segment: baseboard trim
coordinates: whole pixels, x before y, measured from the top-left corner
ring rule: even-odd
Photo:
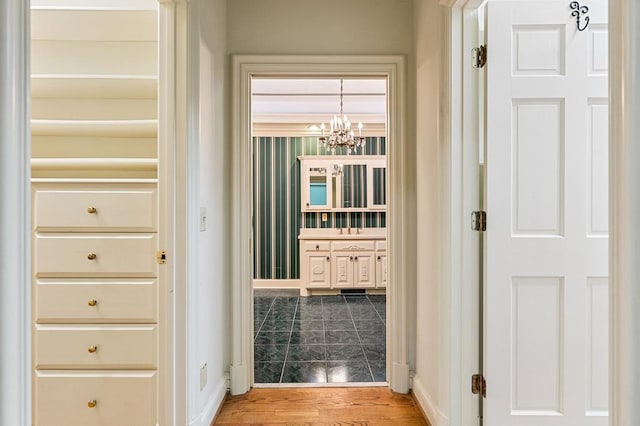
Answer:
[[[253,279],[253,289],[300,289],[300,280],[298,279],[287,280],[283,279],[264,280],[262,279]]]
[[[412,391],[415,399],[419,407],[424,414],[427,418],[427,420],[431,426],[438,426],[439,424],[437,422],[438,418],[437,411],[435,407],[427,393],[424,386],[418,377],[413,377],[413,386]]]
[[[216,388],[213,393],[209,401],[206,405],[203,411],[202,415],[202,419],[201,426],[208,426],[212,425],[215,418],[221,407],[224,402],[227,392],[227,379],[223,375],[218,381]]]

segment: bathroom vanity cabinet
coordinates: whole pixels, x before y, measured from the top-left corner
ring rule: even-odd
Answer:
[[[302,229],[299,237],[300,241],[300,258],[301,272],[300,285],[301,295],[305,296],[314,290],[367,289],[383,289],[387,286],[386,269],[386,228],[368,228],[357,230],[351,230],[352,234],[339,233],[339,229],[315,229]]]
[[[333,266],[331,283],[333,288],[375,288],[374,248],[375,242],[372,240],[353,240],[349,241],[332,241],[332,262]]]
[[[342,228],[337,227],[334,219],[332,228],[323,228],[301,229],[299,234],[300,246],[300,285],[301,295],[305,295],[314,290],[368,289],[385,289],[387,281],[386,228],[351,228],[348,221],[338,222]],[[301,211],[305,214],[346,213],[346,214],[379,213],[386,211],[387,190],[386,177],[386,156],[370,155],[321,155],[319,156],[300,156]]]

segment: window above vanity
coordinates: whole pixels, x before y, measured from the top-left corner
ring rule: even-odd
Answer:
[[[364,156],[348,155],[338,155],[334,156],[299,156],[301,167],[301,208],[303,212],[324,211],[342,211],[351,212],[384,211],[386,207],[386,157],[368,155]]]

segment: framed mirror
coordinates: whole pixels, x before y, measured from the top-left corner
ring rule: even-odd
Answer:
[[[300,156],[301,166],[302,211],[361,211],[382,210],[386,209],[386,160],[380,156]]]

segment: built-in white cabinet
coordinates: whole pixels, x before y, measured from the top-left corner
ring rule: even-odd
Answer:
[[[300,239],[300,262],[301,266],[300,287],[302,295],[308,295],[308,290],[321,289],[366,289],[385,288],[387,284],[386,271],[386,242],[382,233],[385,229],[379,229],[375,238],[364,236],[362,238],[308,239],[303,235]],[[322,229],[307,230],[307,232],[322,232]]]
[[[332,271],[332,288],[375,288],[374,253],[374,241],[334,241],[332,244],[332,258],[334,267]]]
[[[378,211],[386,209],[386,160],[384,156],[300,156],[301,174],[301,208],[303,212],[326,211]]]
[[[301,276],[305,277],[306,288],[330,288],[331,282],[331,254],[329,241],[305,241],[301,243]]]
[[[94,180],[90,182],[47,179],[32,184],[33,226],[33,334],[33,416],[35,425],[157,425],[157,395],[159,320],[157,245],[157,187],[155,182],[135,181]]]
[[[386,248],[387,244],[386,241],[376,241],[376,253],[375,251],[376,260],[375,264],[376,272],[375,276],[376,278],[376,288],[387,288],[387,252]]]

